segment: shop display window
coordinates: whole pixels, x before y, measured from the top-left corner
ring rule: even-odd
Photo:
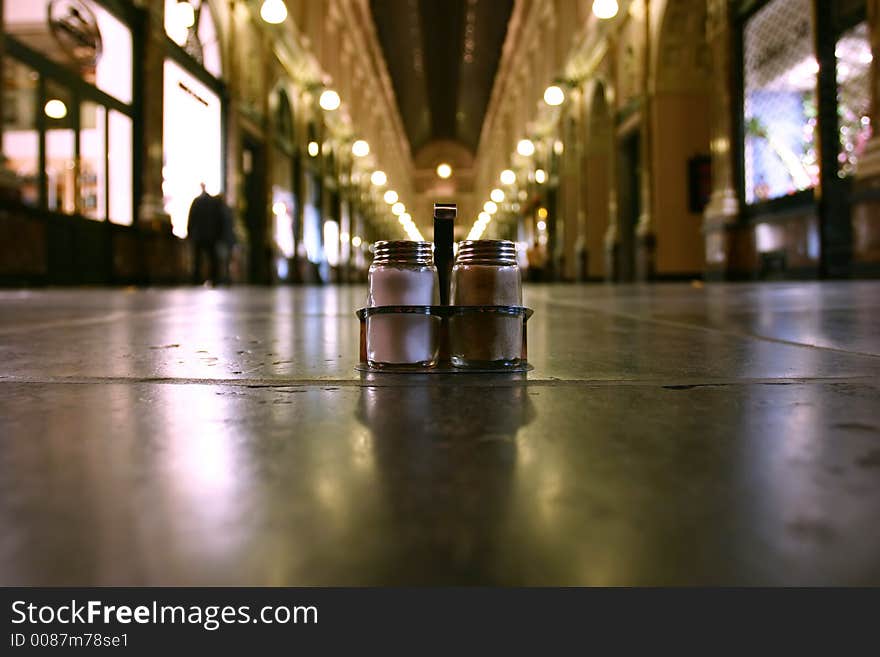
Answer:
[[[105,219],[107,215],[106,194],[107,177],[106,110],[103,106],[93,102],[83,102],[80,111],[80,169],[79,176],[80,212],[83,216],[94,219]]]
[[[129,28],[115,16],[93,0],[4,0],[4,32],[41,55],[76,72],[81,78],[124,103],[132,102],[132,37]]]
[[[39,202],[39,133],[36,119],[39,77],[36,71],[7,56],[3,63],[3,125],[2,144],[3,166],[17,177],[19,200],[27,205],[36,206]]]
[[[108,153],[109,169],[109,217],[112,222],[120,224],[129,225],[133,222],[133,195],[132,182],[133,178],[132,163],[132,145],[133,129],[132,120],[129,116],[112,109],[109,113],[108,133],[109,137]]]
[[[333,267],[338,266],[340,257],[340,234],[339,223],[333,219],[329,219],[324,222],[323,231],[323,236],[325,253],[328,264]]]
[[[222,114],[220,97],[172,60],[166,59],[164,65],[163,191],[165,211],[170,215],[174,234],[180,237],[186,237],[188,213],[192,201],[200,192],[200,185],[204,183],[209,194],[216,195],[222,190],[223,159],[222,154]]]
[[[70,93],[67,89],[50,81],[46,81],[42,107],[46,123],[45,146],[46,202],[49,210],[70,214],[76,212],[76,141],[75,118],[72,112],[73,105]]]
[[[284,257],[289,258],[293,257],[294,253],[293,221],[294,199],[292,192],[275,184],[272,189],[272,205],[274,236],[275,243],[278,250]]]
[[[772,0],[747,20],[743,32],[744,76],[744,125],[745,193],[747,204],[786,196],[814,187],[818,181],[816,85],[819,66],[815,54],[811,0]]]
[[[324,257],[322,242],[321,215],[319,208],[319,179],[314,172],[308,171],[305,177],[305,200],[303,208],[303,243],[306,256],[311,263],[321,263]]]
[[[840,177],[846,177],[855,173],[857,163],[872,133],[870,118],[871,91],[870,86],[872,55],[869,37],[869,28],[865,21],[842,34],[835,47],[837,84],[838,88],[838,124],[840,147],[838,158]]]
[[[133,128],[131,119],[133,50],[132,35],[128,26],[96,0],[34,0],[30,2],[4,0],[3,30],[11,46],[3,58],[4,100],[4,123],[3,146],[4,166],[17,177],[20,200],[25,204],[92,219],[131,224],[133,217]]]
[[[295,186],[293,161],[294,145],[293,124],[291,107],[287,95],[282,89],[275,94],[274,128],[275,146],[272,151],[273,155],[272,172],[274,184],[272,186],[273,234],[276,249],[280,256],[277,260],[277,271],[279,279],[283,280],[290,274],[287,259],[294,257],[296,248],[295,239],[295,218],[297,210],[297,198],[293,190]]]

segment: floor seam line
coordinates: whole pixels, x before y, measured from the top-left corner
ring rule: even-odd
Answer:
[[[643,316],[622,312],[598,308],[587,303],[583,303],[572,300],[566,300],[552,299],[544,297],[542,301],[547,304],[592,311],[600,314],[627,319],[632,321],[653,323],[658,325],[682,329],[695,330],[735,337],[742,339],[753,339],[782,345],[808,348],[876,359],[880,359],[880,354],[876,354],[798,342],[789,340],[736,331],[730,331],[714,327],[702,326]]]
[[[248,388],[290,388],[301,387],[330,389],[339,388],[436,386],[441,387],[603,387],[625,386],[632,387],[661,387],[675,389],[687,389],[701,387],[743,386],[754,385],[792,385],[853,383],[857,384],[874,383],[877,378],[869,375],[855,375],[836,377],[763,377],[732,379],[721,378],[617,379],[545,379],[523,380],[483,379],[430,381],[394,380],[359,381],[355,380],[317,380],[311,379],[270,381],[251,379],[134,378],[100,377],[38,377],[0,378],[0,384],[51,385],[190,385]]]

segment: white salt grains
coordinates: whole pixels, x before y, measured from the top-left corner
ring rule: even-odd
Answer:
[[[438,303],[438,274],[431,255],[430,242],[378,242],[369,274],[369,303],[371,307],[408,305],[415,306],[428,306]],[[367,357],[370,365],[380,367],[384,365],[426,367],[436,363],[440,318],[422,314],[391,313],[370,315],[367,319],[366,340]]]

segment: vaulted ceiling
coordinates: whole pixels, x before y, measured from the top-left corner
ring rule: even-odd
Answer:
[[[424,145],[436,140],[456,140],[473,154],[476,150],[514,0],[369,0],[373,16],[412,151],[414,157]]]

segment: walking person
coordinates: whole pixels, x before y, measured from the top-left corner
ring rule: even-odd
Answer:
[[[217,282],[223,285],[231,284],[230,267],[237,244],[237,239],[235,233],[233,211],[221,192],[215,198],[218,204],[221,219],[220,232],[216,248],[218,252],[219,266],[219,278]]]
[[[209,281],[213,284],[217,284],[220,271],[218,244],[222,236],[224,219],[220,201],[207,193],[205,183],[200,183],[202,192],[192,201],[188,216],[187,235],[192,245],[193,253],[193,264],[192,281],[196,286],[206,281],[202,274],[203,261],[207,258],[209,269]]]

